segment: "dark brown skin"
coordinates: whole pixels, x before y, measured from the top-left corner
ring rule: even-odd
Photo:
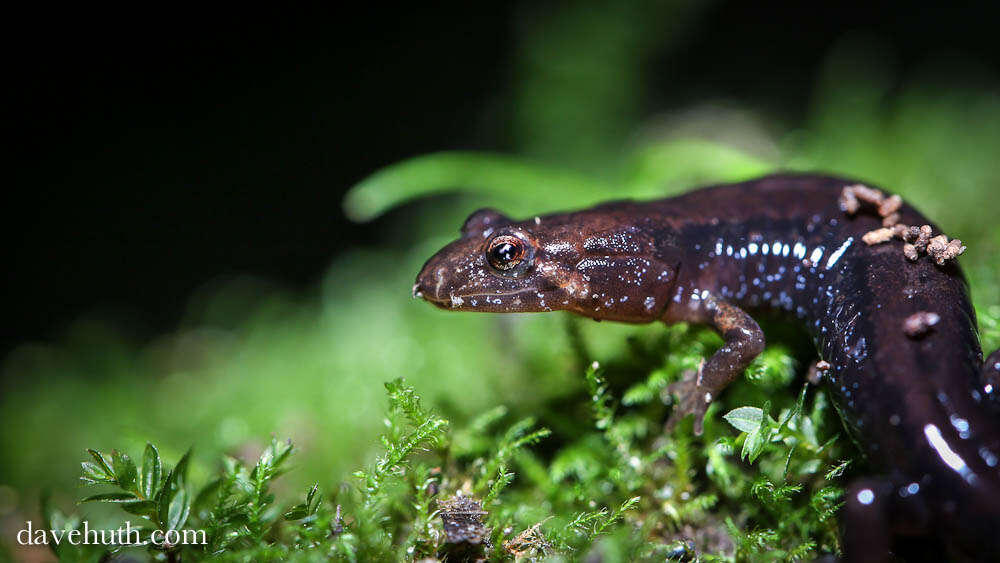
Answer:
[[[429,259],[418,277],[413,293],[446,309],[499,312],[567,311],[600,320],[706,324],[719,332],[726,342],[696,372],[670,388],[679,399],[667,429],[687,414],[695,415],[695,432],[700,434],[706,408],[764,347],[764,334],[747,311],[774,310],[800,322],[813,338],[821,359],[831,366],[822,373],[848,429],[881,475],[854,483],[846,499],[845,558],[852,561],[884,561],[905,536],[934,537],[937,558],[947,555],[974,560],[1000,560],[1000,400],[1000,350],[983,362],[974,315],[963,276],[953,260],[939,266],[926,255],[914,262],[905,258],[900,240],[867,246],[862,235],[882,226],[876,213],[847,214],[837,205],[840,192],[853,181],[812,175],[776,175],[744,183],[700,189],[675,198],[644,203],[615,202],[582,211],[515,222],[490,209],[473,214],[462,229],[463,236]],[[923,225],[929,222],[905,203],[898,211],[902,224]],[[917,321],[934,318],[933,326]]]

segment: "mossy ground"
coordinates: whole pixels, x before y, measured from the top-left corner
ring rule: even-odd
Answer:
[[[173,468],[164,465],[155,446],[148,443],[139,465],[123,453],[90,451],[81,479],[104,490],[82,500],[119,506],[147,540],[152,530],[189,529],[206,531],[204,545],[141,548],[156,560],[198,560],[207,557],[238,561],[281,560],[586,560],[619,561],[676,559],[710,561],[808,560],[840,551],[837,515],[846,481],[865,465],[845,438],[824,390],[800,381],[801,364],[781,345],[771,346],[708,412],[703,436],[693,436],[690,419],[669,435],[660,428],[670,402],[663,390],[720,343],[712,332],[682,325],[639,332],[627,338],[623,349],[602,366],[579,357],[581,368],[569,392],[548,403],[533,416],[519,417],[500,404],[456,426],[423,405],[414,387],[399,379],[384,384],[389,400],[377,459],[344,482],[305,487],[300,501],[276,501],[271,484],[294,460],[292,443],[273,439],[253,466],[226,456],[214,478],[195,484],[188,478],[188,453]],[[107,548],[62,545],[54,550],[64,560],[100,560],[109,554]],[[45,527],[57,529],[80,528],[80,517],[65,515],[45,501]],[[566,327],[580,354],[587,354],[575,320]],[[997,315],[994,310],[983,317],[989,338],[996,338]]]

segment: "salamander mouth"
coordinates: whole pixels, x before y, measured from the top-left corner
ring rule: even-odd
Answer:
[[[463,294],[438,294],[432,291],[426,291],[417,283],[413,288],[413,298],[421,298],[439,307],[447,309],[468,308],[474,308],[486,310],[492,310],[499,306],[510,305],[516,308],[521,305],[516,296],[523,294],[528,294],[535,296],[539,293],[538,289],[533,287],[523,288],[510,291]],[[508,299],[514,296],[514,300]]]
[[[517,280],[501,279],[485,274],[478,263],[468,263],[458,267],[448,264],[447,261],[435,256],[425,264],[412,287],[413,298],[421,298],[440,308],[454,310],[493,312],[525,312],[551,310],[547,303],[553,288],[547,287],[544,280],[521,279]],[[464,268],[470,268],[477,274],[464,279],[460,275]]]

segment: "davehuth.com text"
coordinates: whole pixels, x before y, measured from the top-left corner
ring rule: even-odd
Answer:
[[[83,521],[82,529],[62,530],[35,528],[33,522],[29,520],[24,528],[17,532],[16,542],[21,545],[47,545],[51,543],[57,545],[65,542],[71,545],[100,545],[139,546],[152,545],[169,548],[178,545],[207,545],[207,536],[204,530],[166,530],[154,529],[148,535],[148,539],[143,540],[139,528],[133,528],[130,522],[126,522],[124,526],[117,529],[90,529],[88,521]]]

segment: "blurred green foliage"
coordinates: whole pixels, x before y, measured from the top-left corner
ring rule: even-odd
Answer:
[[[676,497],[614,475],[615,487],[575,518],[572,512],[603,478],[589,472],[621,467],[613,457],[635,447],[637,457],[654,456],[653,435],[663,412],[653,398],[700,348],[669,346],[672,331],[571,321],[561,315],[451,315],[409,298],[411,281],[424,260],[455,235],[464,216],[475,207],[493,205],[516,217],[574,208],[615,197],[665,197],[705,183],[748,178],[777,169],[828,171],[858,178],[901,194],[970,248],[962,258],[974,300],[983,315],[984,348],[1000,346],[1000,233],[992,199],[1000,188],[1000,79],[972,62],[943,56],[900,74],[886,46],[861,38],[842,40],[819,70],[807,120],[790,124],[731,100],[707,100],[697,106],[648,111],[645,61],[653,50],[669,50],[672,34],[650,21],[668,21],[675,30],[697,11],[679,4],[662,4],[655,18],[628,2],[609,15],[584,8],[541,7],[519,29],[514,91],[508,94],[518,155],[453,152],[421,156],[383,168],[349,192],[345,205],[351,216],[363,220],[432,193],[456,192],[434,207],[410,207],[405,244],[355,251],[337,259],[314,295],[290,295],[257,280],[238,279],[206,289],[193,299],[187,321],[178,330],[142,347],[130,341],[127,333],[88,318],[75,325],[58,343],[26,344],[5,359],[0,393],[0,544],[9,542],[26,519],[36,519],[41,489],[52,489],[51,504],[68,511],[79,497],[76,466],[88,447],[138,452],[154,441],[167,459],[179,459],[192,443],[191,482],[208,482],[220,453],[253,460],[267,448],[266,436],[292,436],[299,451],[294,470],[274,485],[273,493],[290,501],[315,482],[331,487],[349,478],[349,471],[375,461],[383,431],[383,383],[404,375],[428,403],[452,421],[452,449],[466,447],[465,460],[494,460],[478,474],[476,490],[485,498],[504,501],[491,509],[494,520],[523,530],[553,515],[564,529],[587,529],[609,557],[628,547],[628,533],[599,538],[617,510],[668,515],[678,530],[716,512],[730,519],[705,529],[741,529],[729,549],[745,555],[763,547],[809,551],[829,547],[832,537],[819,519],[802,531],[782,528],[777,517],[756,532],[744,528],[749,514],[766,522],[768,510],[803,511],[828,517],[837,495],[813,482],[808,497],[786,481],[775,455],[805,453],[791,467],[801,475],[826,473],[839,459],[828,457],[820,437],[784,418],[795,408],[799,390],[791,384],[769,394],[770,409],[760,392],[773,377],[739,386],[725,398],[726,408],[753,407],[732,416],[740,424],[761,423],[742,435],[724,424],[724,411],[710,410],[708,447],[674,442],[670,474],[652,480],[674,491],[716,487],[715,498],[699,493],[676,505]],[[483,449],[503,442],[483,429],[496,411],[516,420],[534,417],[553,430],[553,444],[527,455],[521,447],[507,455],[487,455]],[[613,414],[610,398],[596,414],[604,425],[574,416],[581,400],[604,388],[629,414]],[[545,497],[551,485],[569,478],[586,485],[563,487],[572,498]],[[604,383],[580,376],[592,360],[606,366]],[[113,521],[113,513],[88,506],[78,508],[94,522]],[[750,474],[746,465],[735,465],[740,452],[763,454]],[[778,351],[761,368],[780,371],[790,357]],[[762,509],[731,504],[750,494],[764,502]],[[660,344],[639,354],[633,343],[656,341]],[[484,486],[515,479],[506,492]],[[550,537],[570,548],[572,540],[558,534]]]

